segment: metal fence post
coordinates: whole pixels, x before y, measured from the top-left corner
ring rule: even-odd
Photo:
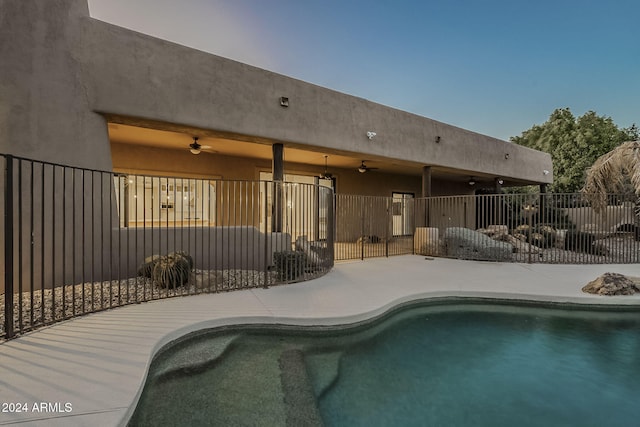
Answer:
[[[391,235],[393,235],[393,214],[392,210],[393,206],[393,200],[387,197],[386,204],[386,208],[387,218],[385,230],[385,257],[389,257],[389,241],[390,237],[389,232],[389,228],[391,228]],[[404,206],[401,207],[401,212],[405,212],[403,211]],[[401,203],[404,204],[404,198]]]
[[[5,295],[5,320],[4,329],[6,338],[12,338],[14,334],[14,313],[13,306],[14,288],[13,284],[14,274],[14,251],[13,236],[14,232],[13,183],[13,156],[7,155],[5,158],[5,172],[4,207],[5,211],[4,226],[5,243],[4,252],[5,276],[4,274],[5,287],[4,291]]]
[[[327,209],[328,222],[327,227],[327,242],[329,250],[330,263],[330,267],[333,267],[335,262],[335,251],[336,229],[336,213],[337,199],[332,187],[328,198],[329,202],[329,205]]]

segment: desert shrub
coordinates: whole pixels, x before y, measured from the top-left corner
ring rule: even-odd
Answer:
[[[300,251],[283,251],[274,253],[274,262],[279,281],[293,281],[295,280],[304,273],[304,268],[306,264],[306,255]]]

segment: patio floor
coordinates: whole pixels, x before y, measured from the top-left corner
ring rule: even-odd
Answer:
[[[622,297],[606,297],[583,294],[580,288],[604,272],[616,272],[631,276],[640,276],[638,265],[565,265],[487,263],[407,255],[339,263],[324,277],[307,282],[270,288],[173,298],[119,308],[78,318],[35,331],[0,345],[0,386],[3,404],[14,403],[26,404],[27,412],[0,411],[0,425],[69,426],[118,425],[127,420],[142,389],[150,360],[159,348],[176,338],[194,330],[226,325],[256,323],[313,325],[346,324],[373,317],[400,303],[423,298],[448,296],[496,298],[590,304],[640,305],[640,294]],[[34,406],[48,410],[35,412]]]

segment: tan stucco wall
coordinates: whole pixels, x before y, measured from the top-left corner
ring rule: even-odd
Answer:
[[[0,0],[0,92],[0,152],[45,161],[105,170],[110,170],[111,164],[106,123],[102,116],[94,112],[88,94],[93,84],[91,76],[85,72],[86,43],[89,36],[85,31],[90,22],[86,0]],[[92,53],[99,55],[101,51],[97,50]]]
[[[144,35],[89,18],[86,0],[0,0],[2,13],[0,17],[0,151],[32,158],[107,170],[111,168],[110,146],[104,119],[99,113],[170,123],[218,132],[244,139],[327,148],[346,153],[363,154],[419,164],[439,166],[533,182],[551,183],[553,175],[541,173],[544,169],[552,171],[550,155],[503,141],[237,62]],[[282,108],[279,103],[281,95],[290,98],[290,108]],[[370,129],[378,133],[372,142],[365,135]]]

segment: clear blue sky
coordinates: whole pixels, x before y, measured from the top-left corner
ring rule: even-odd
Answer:
[[[611,117],[620,128],[640,123],[640,0],[534,0],[415,0],[89,0],[91,15],[98,19],[390,106],[502,139],[518,135],[533,125],[544,123],[555,108],[569,107],[576,116],[590,110]]]

